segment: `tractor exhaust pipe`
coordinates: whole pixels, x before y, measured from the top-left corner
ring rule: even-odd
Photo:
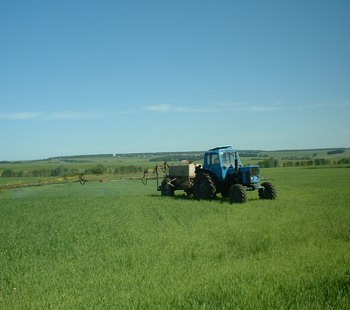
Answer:
[[[234,162],[235,166],[235,172],[237,173],[239,169],[238,162],[238,153],[236,150],[235,154],[235,158]]]

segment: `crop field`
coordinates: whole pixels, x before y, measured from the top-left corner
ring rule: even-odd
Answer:
[[[82,186],[79,182],[0,190],[0,309],[272,309],[350,309],[350,169],[343,167],[295,167],[262,169],[262,177],[271,180],[278,190],[278,197],[275,201],[259,200],[256,192],[249,192],[249,203],[236,205],[218,197],[212,201],[199,201],[191,199],[179,192],[173,197],[161,197],[154,181],[150,181],[145,187],[139,180],[111,180],[103,182],[88,182]]]

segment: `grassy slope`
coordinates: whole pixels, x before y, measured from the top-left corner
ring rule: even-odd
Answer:
[[[0,192],[0,308],[9,309],[61,308],[65,309],[88,308],[192,309],[243,308],[330,308],[347,309],[350,305],[350,223],[349,194],[350,169],[284,169],[263,169],[263,176],[272,178],[280,193],[277,201],[259,201],[256,193],[249,193],[250,201],[244,205],[231,205],[219,199],[211,202],[190,200],[178,193],[174,198],[163,198],[156,193],[154,181],[143,187],[142,182],[129,181],[119,182],[55,185]]]

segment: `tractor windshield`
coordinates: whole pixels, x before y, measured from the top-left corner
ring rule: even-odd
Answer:
[[[231,166],[235,166],[235,159],[237,158],[239,167],[243,165],[242,164],[239,156],[237,152],[225,152],[221,154],[222,165],[227,167]]]

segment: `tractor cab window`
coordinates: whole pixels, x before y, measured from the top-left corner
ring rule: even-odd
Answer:
[[[230,153],[225,153],[221,154],[221,157],[222,165],[228,167],[226,166],[230,166],[231,162],[231,158]]]
[[[216,165],[220,164],[220,162],[218,154],[214,154],[213,156],[212,154],[212,164]]]
[[[219,154],[207,154],[205,160],[206,164],[209,165],[221,165],[227,168],[231,166],[235,167],[235,160],[237,156],[238,164],[240,166],[242,166],[242,164],[239,157],[237,153],[233,152],[223,152]]]
[[[219,155],[217,154],[208,154],[206,157],[206,163],[209,165],[218,165],[220,164]]]
[[[236,153],[231,152],[228,152],[221,154],[222,158],[221,156],[223,166],[230,167],[228,166],[233,166],[235,165]],[[238,165],[241,166],[241,162],[238,156],[237,157],[238,161]]]

